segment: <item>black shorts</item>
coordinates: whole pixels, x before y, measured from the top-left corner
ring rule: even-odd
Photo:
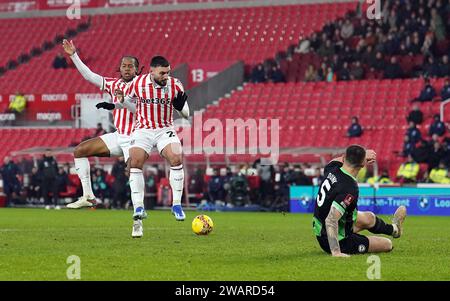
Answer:
[[[354,233],[349,236],[339,241],[340,248],[342,253],[349,254],[363,254],[368,252],[369,246],[369,239],[365,236],[358,234]],[[328,239],[329,238],[321,236],[322,237],[317,236],[317,241],[318,239],[319,244],[324,251],[331,254],[329,246]]]

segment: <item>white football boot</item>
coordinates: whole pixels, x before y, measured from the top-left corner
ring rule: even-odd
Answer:
[[[132,238],[141,238],[143,235],[143,224],[141,219],[137,219],[139,220],[134,220],[133,224],[132,233]]]
[[[96,205],[96,201],[95,198],[90,198],[86,196],[82,196],[76,201],[72,203],[66,205],[67,208],[76,209],[82,208],[85,207],[93,207]]]
[[[403,226],[402,225],[406,217],[407,213],[406,207],[404,206],[399,206],[395,212],[392,221],[393,225],[395,225],[393,235],[392,233],[393,238],[399,238],[402,234],[403,230]]]

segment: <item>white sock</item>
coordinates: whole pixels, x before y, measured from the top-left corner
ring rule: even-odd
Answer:
[[[131,191],[131,199],[133,204],[134,210],[135,212],[136,208],[140,207],[144,208],[144,200],[145,186],[143,173],[141,169],[135,168],[131,168],[130,171],[130,175],[129,179]]]
[[[92,190],[91,180],[90,173],[90,164],[88,159],[86,158],[75,158],[74,160],[75,164],[75,168],[81,182],[83,191],[83,196],[86,196],[91,199],[96,197],[95,196]]]
[[[393,234],[399,233],[398,232],[398,226],[396,224],[392,224],[393,228]]]
[[[173,206],[176,205],[181,205],[181,200],[183,192],[184,182],[184,172],[183,165],[178,165],[180,166],[175,166],[170,168],[170,176],[169,174],[170,185],[172,189],[173,201]]]

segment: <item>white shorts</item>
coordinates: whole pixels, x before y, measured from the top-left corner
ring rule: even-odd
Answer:
[[[156,146],[160,154],[167,145],[174,143],[181,144],[179,139],[173,126],[161,129],[139,129],[135,130],[131,136],[130,148],[134,147],[138,147],[143,149],[149,154],[151,153],[152,149]]]
[[[110,154],[110,156],[117,157],[123,156],[125,162],[128,160],[129,156],[129,150],[131,138],[131,136],[124,135],[120,134],[116,131],[116,132],[105,134],[100,136],[100,137],[104,142],[109,150]]]

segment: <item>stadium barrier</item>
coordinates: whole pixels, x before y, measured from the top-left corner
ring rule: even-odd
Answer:
[[[206,105],[210,104],[214,101],[217,100],[244,83],[244,64],[242,61],[238,61],[213,77],[208,79],[200,84],[189,90],[189,104],[191,112],[200,110],[206,107]]]
[[[399,205],[405,205],[409,215],[423,215],[446,216],[450,216],[450,185],[424,184],[420,184],[416,187],[381,187],[377,189],[366,185],[361,185],[359,193],[358,210],[363,211],[371,211],[377,214],[393,214]],[[320,186],[294,186],[290,188],[290,212],[297,213],[312,213],[314,209],[316,197]]]

